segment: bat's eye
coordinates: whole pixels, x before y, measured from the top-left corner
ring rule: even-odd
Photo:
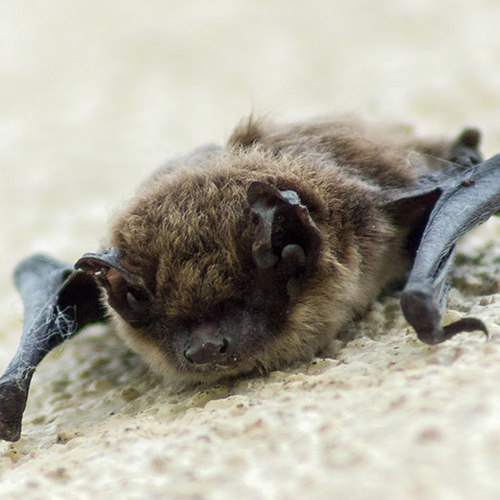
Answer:
[[[149,300],[147,294],[138,288],[132,288],[132,287],[127,290],[126,297],[127,303],[131,310],[137,312],[143,311],[147,307],[149,306]]]

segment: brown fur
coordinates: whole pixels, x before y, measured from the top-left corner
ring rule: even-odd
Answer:
[[[251,119],[236,128],[225,149],[209,147],[177,160],[156,172],[131,203],[113,222],[109,244],[122,250],[125,268],[144,279],[155,298],[153,308],[159,325],[155,330],[132,327],[111,310],[118,331],[133,349],[141,353],[156,371],[189,381],[210,381],[256,370],[267,371],[301,360],[310,359],[328,344],[354,316],[365,310],[387,284],[404,278],[410,260],[403,245],[408,229],[394,221],[380,203],[382,188],[410,187],[417,177],[409,166],[408,158],[412,151],[444,157],[448,146],[445,141],[423,141],[414,137],[407,129],[369,126],[352,120],[319,121],[294,125],[278,126]],[[237,364],[223,368],[214,366],[195,369],[179,357],[170,339],[173,325],[201,324],[228,303],[240,301],[254,284],[255,271],[251,250],[256,235],[246,194],[251,181],[263,181],[279,189],[296,191],[324,238],[317,269],[301,286],[298,300],[286,309],[279,332],[239,359]]]

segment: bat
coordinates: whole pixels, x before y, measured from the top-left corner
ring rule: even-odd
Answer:
[[[282,125],[250,118],[235,129],[225,146],[207,145],[163,165],[141,186],[129,205],[113,218],[105,247],[94,253],[86,253],[72,266],[42,255],[30,256],[18,265],[13,276],[24,303],[24,325],[19,348],[0,381],[0,440],[15,441],[20,438],[22,418],[33,373],[46,354],[90,323],[108,321],[131,348],[141,354],[155,371],[186,383],[212,382],[250,373],[265,373],[296,361],[312,359],[355,318],[362,314],[387,287],[402,287],[401,304],[403,314],[423,343],[438,344],[463,331],[488,331],[478,318],[464,318],[443,327],[441,322],[449,288],[448,276],[458,237],[500,210],[500,154],[484,161],[479,151],[480,132],[468,127],[453,139],[421,138],[403,127],[366,124],[353,119],[322,120]]]

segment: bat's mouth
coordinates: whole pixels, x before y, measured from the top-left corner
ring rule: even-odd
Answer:
[[[211,383],[231,379],[252,373],[257,371],[254,363],[249,360],[242,362],[238,359],[233,358],[232,362],[223,364],[214,362],[199,364],[192,363],[187,360],[183,360],[178,364],[178,368],[182,375],[196,383],[201,382]]]
[[[228,357],[218,361],[212,361],[201,363],[193,361],[194,360],[189,357],[187,349],[182,353],[187,362],[187,365],[195,369],[205,370],[208,369],[213,369],[218,371],[229,370],[233,369],[237,365],[240,358],[237,354],[233,354]],[[224,354],[223,352],[220,354]]]

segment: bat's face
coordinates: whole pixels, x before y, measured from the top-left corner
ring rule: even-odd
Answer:
[[[331,234],[326,245],[318,226],[325,226],[324,219],[331,211],[322,206],[315,191],[303,186],[302,168],[287,166],[287,178],[282,180],[275,174],[283,171],[283,165],[273,164],[267,166],[247,164],[241,169],[238,164],[223,165],[209,171],[165,176],[146,188],[126,211],[117,218],[112,228],[111,249],[100,254],[87,254],[80,262],[80,267],[94,274],[107,293],[108,302],[118,331],[133,349],[141,353],[156,371],[174,373],[176,378],[210,381],[252,371],[266,371],[300,360],[312,358],[325,344],[330,335],[342,326],[359,304],[372,300],[379,288],[372,290],[373,285],[357,288],[353,283],[361,274],[352,261],[348,273],[344,273],[346,261],[360,258],[350,253],[349,247],[334,243]],[[297,191],[309,208],[303,206]]]
[[[251,166],[246,165],[244,172],[235,167],[222,167],[208,173],[201,172],[166,176],[147,188],[114,223],[111,236],[111,249],[100,254],[88,254],[79,262],[82,268],[94,274],[106,291],[111,314],[119,332],[134,350],[139,351],[158,372],[175,372],[176,377],[209,381],[252,371],[265,371],[299,359],[310,358],[323,346],[330,323],[343,320],[343,313],[331,318],[331,302],[327,303],[323,292],[317,290],[318,276],[322,284],[340,277],[335,267],[318,256],[329,253],[322,250],[322,238],[307,209],[301,205],[295,192],[278,190],[265,182],[254,182],[257,177]]]

